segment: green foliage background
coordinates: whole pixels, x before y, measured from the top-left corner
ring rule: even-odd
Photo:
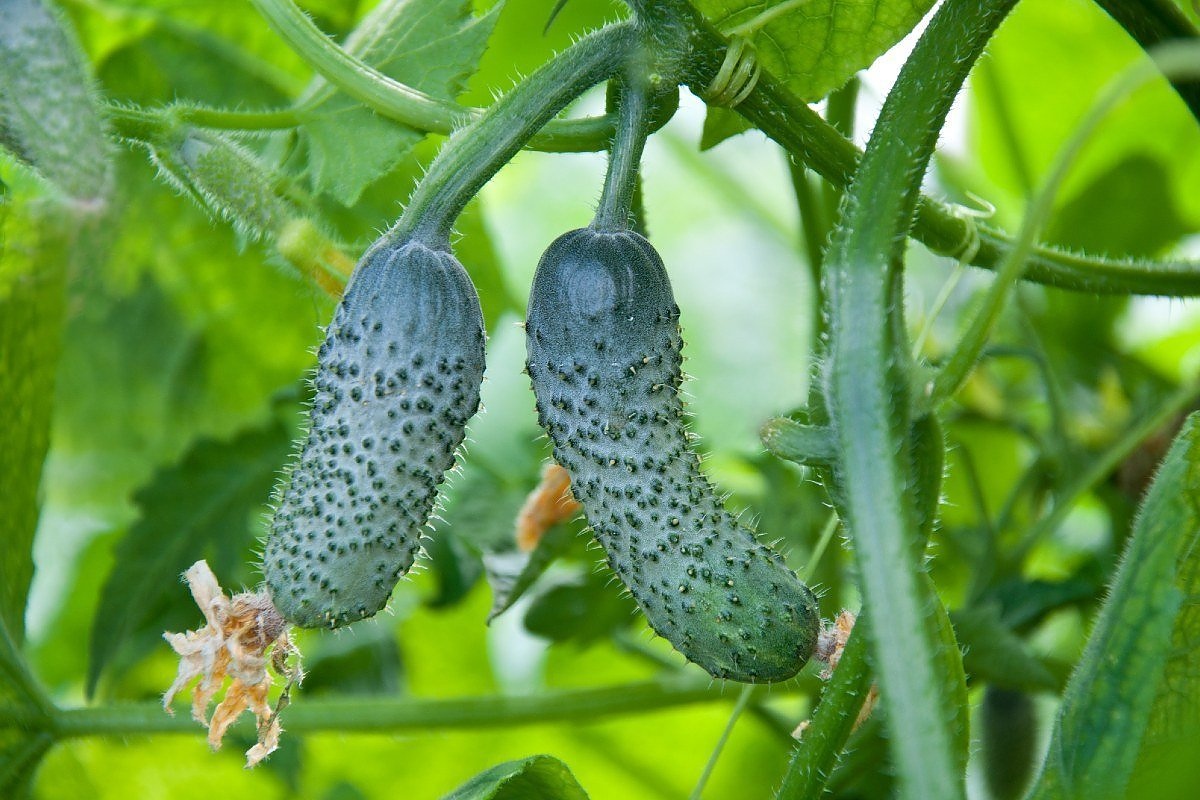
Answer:
[[[253,586],[269,491],[301,430],[306,374],[334,303],[250,231],[225,224],[161,181],[142,147],[120,148],[112,215],[71,243],[29,243],[26,226],[46,188],[17,160],[2,156],[4,256],[0,266],[0,389],[15,407],[0,423],[2,437],[49,421],[48,439],[18,454],[1,438],[3,620],[54,703],[68,706],[157,700],[176,668],[160,633],[201,624],[178,574],[204,556],[227,589]],[[997,554],[1019,548],[1062,491],[1124,433],[1178,395],[1194,407],[1200,323],[1193,301],[1103,298],[1026,285],[1017,292],[986,359],[946,415],[947,479],[931,569],[962,646],[975,707],[988,684],[1033,693],[1044,739],[1131,529],[1141,493],[1181,419],[1175,418],[1082,495],[1067,517],[1030,544],[1018,571],[997,578]],[[490,334],[484,402],[422,571],[396,589],[390,613],[345,633],[300,635],[309,677],[295,699],[377,695],[449,698],[605,686],[698,671],[649,635],[575,525],[547,540],[549,570],[520,579],[511,522],[549,452],[534,418],[519,322],[538,254],[557,234],[589,222],[603,173],[603,156],[522,153],[491,183],[459,223],[456,250],[478,284]],[[785,154],[754,131],[699,154],[702,107],[689,101],[649,146],[644,171],[647,220],[682,307],[691,405],[710,475],[800,569],[807,563],[826,520],[825,496],[806,471],[764,454],[756,432],[764,420],[805,404],[813,364],[814,294]],[[643,714],[474,730],[285,734],[281,750],[253,772],[241,768],[248,727],[214,755],[201,734],[74,739],[54,746],[31,781],[34,798],[440,797],[492,766],[545,753],[564,761],[591,798],[686,797],[706,763],[739,689],[723,686],[726,699]],[[391,221],[442,141],[382,118],[324,85],[245,2],[64,2],[104,98],[150,106],[182,100],[252,110],[327,92],[318,114],[298,129],[237,139],[275,169],[290,203],[323,222],[352,259]],[[1139,48],[1100,8],[1083,0],[1025,0],[1002,28],[959,101],[965,137],[942,152],[930,188],[970,206],[987,197],[998,224],[1016,229],[1028,198],[1100,89],[1141,54]],[[1119,107],[1069,178],[1046,236],[1058,245],[1116,256],[1197,255],[1200,217],[1200,127],[1164,81]],[[579,34],[627,13],[621,3],[569,1],[543,36],[551,2],[411,2],[403,32],[357,52],[380,69],[436,95],[482,106]],[[762,62],[808,100],[824,96],[906,31],[931,4],[878,1],[874,26],[805,61],[806,31],[852,4],[815,0],[763,30]],[[791,751],[790,729],[808,714],[820,685],[814,669],[755,698],[716,767],[705,798],[767,798],[781,781]],[[1155,705],[1153,728],[1166,749],[1144,751],[1133,774],[1143,797],[1182,797],[1200,776],[1181,750],[1198,739],[1194,612],[1176,617],[1178,706]],[[925,355],[945,356],[972,314],[986,279],[968,272],[935,321],[927,312],[956,265],[914,244],[909,248],[908,318],[914,334],[929,324]],[[832,781],[840,797],[887,797],[892,774],[878,717],[852,738],[853,754]],[[559,764],[539,759],[488,775],[498,797],[573,797]],[[825,616],[859,603],[847,549],[835,547],[817,573]],[[341,40],[369,10],[371,3],[304,2],[322,29]],[[1194,610],[1196,559],[1166,557],[1156,573]],[[746,22],[747,2],[695,4],[721,26]],[[35,517],[34,575],[23,620],[19,613],[29,534]],[[484,624],[515,578],[524,594],[512,609]],[[1200,489],[1190,468],[1171,474],[1180,498]],[[884,90],[868,81],[860,107],[869,110]],[[970,788],[986,797],[979,763],[972,763]],[[603,94],[591,93],[576,110],[601,111]],[[1170,512],[1194,529],[1195,509],[1185,505]],[[24,702],[5,687],[0,703]]]

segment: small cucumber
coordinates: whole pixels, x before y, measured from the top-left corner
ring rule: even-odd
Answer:
[[[414,241],[393,242],[384,237],[360,261],[319,350],[309,433],[280,497],[264,552],[264,573],[273,602],[287,620],[302,627],[338,627],[373,615],[384,607],[398,579],[411,568],[441,483],[464,437],[466,423],[477,411],[484,366],[484,329],[478,296],[464,268],[449,252]]]
[[[630,590],[654,630],[713,676],[748,682],[780,681],[793,676],[813,653],[820,623],[816,597],[776,554],[731,515],[701,471],[699,458],[689,445],[680,395],[682,339],[678,323],[679,313],[662,261],[647,240],[633,232],[582,229],[566,233],[551,244],[539,262],[530,297],[527,321],[527,368],[534,388],[540,422],[553,441],[555,458],[572,476],[572,489],[615,572]]]

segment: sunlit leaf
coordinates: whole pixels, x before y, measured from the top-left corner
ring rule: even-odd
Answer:
[[[843,85],[859,70],[865,68],[912,29],[933,4],[930,0],[869,0],[865,2],[848,2],[841,0],[693,0],[693,4],[724,34],[746,36],[753,45],[760,63],[805,100],[817,100]]]

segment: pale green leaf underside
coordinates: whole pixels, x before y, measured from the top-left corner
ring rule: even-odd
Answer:
[[[834,0],[692,0],[693,4],[723,33],[746,35],[753,44],[760,63],[804,100],[815,101],[841,86],[858,71],[868,66],[912,29],[933,4],[933,0],[865,0],[858,2]]]

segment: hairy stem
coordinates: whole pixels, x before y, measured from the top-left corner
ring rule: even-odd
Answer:
[[[837,666],[821,697],[793,755],[781,786],[776,795],[776,800],[801,800],[820,797],[823,793],[856,722],[871,685],[871,677],[867,659],[867,634],[865,620],[860,616],[843,651]]]
[[[315,24],[292,0],[250,0],[275,31],[316,71],[340,89],[384,116],[423,131],[448,134],[465,124],[482,116],[484,110],[460,106],[456,103],[429,95],[392,79],[371,67],[333,42]],[[526,138],[529,148],[553,152],[590,151],[605,149],[613,133],[613,123],[607,116],[576,120],[544,121],[545,130]]]
[[[414,191],[404,213],[388,234],[394,239],[415,236],[431,243],[448,245],[452,225],[467,203],[494,174],[516,154],[535,132],[572,100],[595,84],[612,76],[624,62],[634,42],[634,30],[631,24],[623,23],[605,28],[582,39],[536,71],[487,110],[483,116],[458,132],[443,146],[424,178]]]
[[[706,677],[692,675],[667,676],[656,680],[598,688],[552,691],[530,696],[487,696],[438,700],[402,697],[311,699],[291,705],[285,713],[285,728],[294,733],[329,731],[365,732],[502,727],[567,721],[588,722],[612,716],[652,712],[661,709],[736,698]],[[143,703],[60,710],[55,716],[54,730],[60,738],[141,734],[180,733],[194,734],[199,728],[187,715],[166,716],[158,704]]]
[[[920,183],[944,119],[969,70],[1016,0],[948,0],[937,13],[906,63],[886,101],[864,157],[851,184],[825,261],[830,315],[830,343],[826,382],[827,406],[842,457],[835,469],[838,508],[854,543],[866,615],[871,619],[872,651],[881,686],[881,697],[894,730],[892,745],[903,797],[960,798],[965,790],[956,763],[954,719],[966,711],[956,707],[947,679],[937,667],[946,657],[935,622],[936,598],[923,574],[921,536],[914,490],[909,481],[907,343],[900,341],[902,304],[895,275],[919,195]]]
[[[618,127],[610,149],[609,161],[598,209],[592,225],[598,231],[617,231],[629,229],[634,195],[638,185],[638,171],[647,133],[647,116],[648,108],[646,87],[634,76],[630,75],[622,82],[618,100],[619,108]]]

